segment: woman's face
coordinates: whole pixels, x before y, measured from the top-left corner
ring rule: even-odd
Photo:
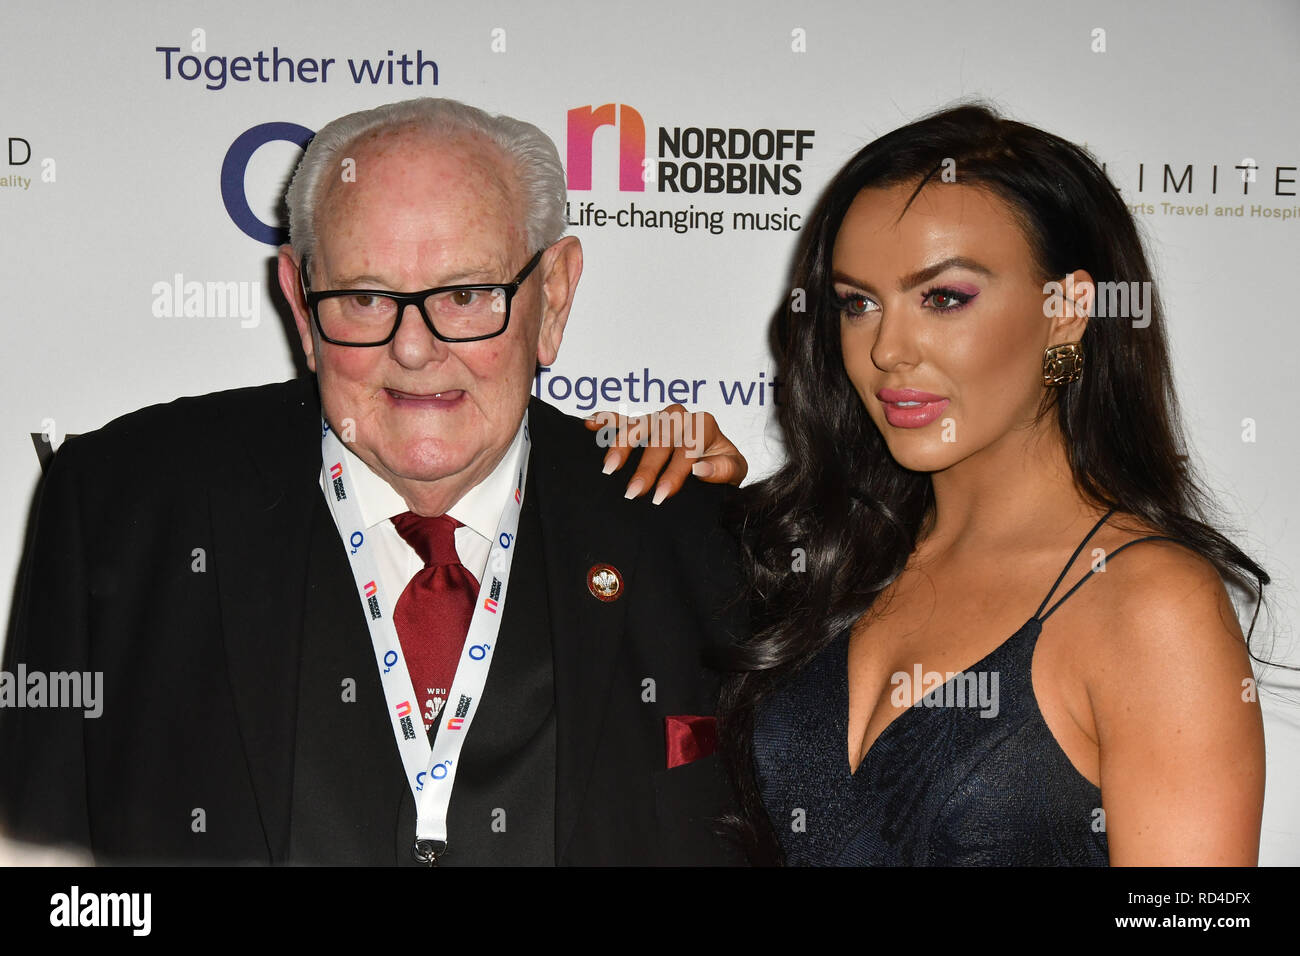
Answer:
[[[929,183],[903,213],[915,183],[863,190],[852,203],[836,238],[832,258],[834,295],[841,314],[841,345],[847,374],[896,460],[907,469],[929,472],[943,470],[1032,426],[1042,395],[1042,355],[1048,345],[1078,340],[1082,327],[1072,330],[1047,317],[1045,292],[1028,245],[1007,204],[984,189],[957,184]]]

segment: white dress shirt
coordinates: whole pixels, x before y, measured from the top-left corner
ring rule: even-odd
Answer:
[[[409,510],[402,496],[377,474],[344,443],[349,458],[349,472],[368,540],[374,543],[380,583],[384,593],[400,596],[407,584],[425,565],[419,555],[399,534],[390,519]],[[508,497],[512,495],[522,453],[523,421],[503,457],[488,477],[469,491],[446,512],[464,526],[455,530],[455,546],[461,562],[481,584],[493,540]],[[326,490],[322,476],[322,494]]]

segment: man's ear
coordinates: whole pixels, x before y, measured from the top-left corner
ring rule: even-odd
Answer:
[[[1080,342],[1093,311],[1096,298],[1095,282],[1086,270],[1079,269],[1064,277],[1061,283],[1061,298],[1051,311],[1052,321],[1049,337],[1049,345],[1055,345]]]
[[[286,244],[278,248],[278,279],[281,290],[291,308],[304,352],[307,366],[313,372],[317,371],[314,355],[315,343],[313,337],[313,327],[308,313],[300,278],[297,256],[291,246]]]
[[[566,236],[551,246],[544,255],[539,267],[542,274],[544,304],[537,350],[538,361],[544,366],[550,366],[556,359],[583,265],[583,255],[580,242],[576,236]]]

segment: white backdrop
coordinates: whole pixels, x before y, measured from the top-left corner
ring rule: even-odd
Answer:
[[[41,470],[31,433],[80,434],[136,408],[179,396],[291,378],[297,341],[286,334],[271,273],[273,247],[241,231],[225,201],[243,194],[254,217],[275,225],[279,196],[300,150],[273,136],[222,191],[222,163],[241,134],[267,123],[314,129],[342,113],[416,95],[445,95],[535,122],[554,137],[574,176],[587,138],[568,116],[620,103],[621,115],[591,135],[590,189],[571,184],[571,217],[586,249],[586,268],[559,361],[541,382],[542,396],[570,412],[589,405],[568,392],[579,379],[621,379],[618,399],[645,398],[643,379],[700,381],[696,404],[713,411],[762,476],[780,460],[771,413],[766,323],[783,294],[797,231],[752,228],[805,215],[832,172],[869,139],[960,97],[983,95],[1013,116],[1089,146],[1140,213],[1157,269],[1192,447],[1238,541],[1275,577],[1254,646],[1275,659],[1298,661],[1292,627],[1300,549],[1297,525],[1294,356],[1300,344],[1289,285],[1300,257],[1299,173],[1300,5],[1293,0],[1231,4],[1172,2],[853,2],[459,3],[310,3],[26,4],[6,11],[0,43],[0,264],[4,335],[0,443],[0,612],[6,616],[31,494]],[[783,193],[672,192],[658,176],[660,155],[660,130],[789,130],[779,172]],[[1300,684],[1293,673],[1262,671],[1269,765],[1262,862],[1300,864]],[[596,225],[595,210],[630,221],[633,210],[689,213],[682,232],[646,223]],[[192,283],[235,284],[229,306],[213,301],[187,315],[183,304]],[[640,190],[621,188],[620,166],[647,159],[656,176]],[[629,138],[639,117],[646,131],[643,155]]]

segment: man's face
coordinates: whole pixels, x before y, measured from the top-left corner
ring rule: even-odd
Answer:
[[[395,338],[385,347],[347,347],[321,341],[298,295],[293,253],[281,249],[280,282],[292,304],[308,364],[317,373],[325,416],[336,433],[347,434],[348,419],[355,423],[352,450],[422,513],[441,513],[491,472],[512,441],[526,407],[536,362],[553,363],[582,261],[576,239],[565,239],[551,248],[514,296],[507,330],[499,336],[474,343],[444,343],[430,334],[415,308],[407,306]],[[509,282],[532,256],[524,235],[524,198],[498,148],[480,138],[432,139],[426,134],[392,131],[361,141],[345,152],[355,161],[355,181],[333,180],[322,192],[317,215],[318,246],[308,265],[312,289],[368,288],[406,292],[453,284]]]

